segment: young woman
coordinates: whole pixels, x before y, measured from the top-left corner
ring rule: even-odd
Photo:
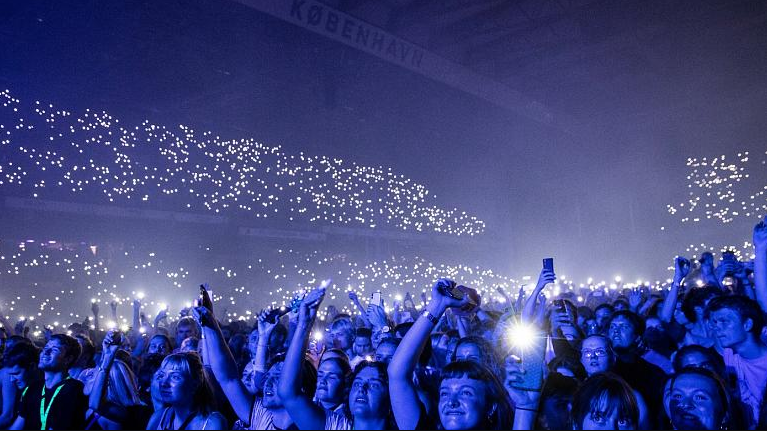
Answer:
[[[168,407],[155,412],[149,421],[147,429],[156,430],[182,430],[186,429],[211,430],[220,430],[227,429],[226,419],[219,413],[213,410],[214,399],[211,387],[205,376],[202,362],[196,353],[176,353],[166,357],[156,375],[162,400]]]
[[[674,429],[679,430],[711,430],[728,429],[732,424],[730,418],[730,398],[724,383],[719,376],[704,368],[684,368],[669,379],[664,392],[664,407]]]
[[[464,361],[448,364],[443,370],[439,387],[439,401],[438,406],[439,424],[430,423],[424,405],[420,402],[417,389],[413,382],[413,376],[418,360],[428,340],[431,331],[448,308],[468,306],[467,296],[459,300],[445,294],[444,292],[455,287],[455,282],[442,278],[432,287],[432,300],[402,339],[388,367],[389,379],[389,390],[393,399],[397,401],[391,405],[399,429],[419,429],[440,427],[448,430],[467,429],[511,429],[511,409],[510,402],[501,384],[492,372],[478,362]]]
[[[102,346],[101,364],[97,367],[94,377],[93,387],[89,396],[89,409],[86,420],[86,429],[145,429],[152,412],[152,408],[143,403],[140,398],[136,378],[126,360],[130,360],[130,356],[127,352],[118,350],[118,345],[113,342],[120,336],[118,332],[111,331],[105,336]]]
[[[611,373],[599,373],[590,377],[583,383],[574,396],[571,412],[571,422],[574,430],[633,430],[638,428],[639,420],[639,410],[634,392],[623,379]]]
[[[277,390],[278,382],[283,374],[284,356],[278,354],[267,366],[266,361],[270,336],[273,330],[280,323],[272,323],[266,320],[267,310],[262,311],[258,319],[259,336],[254,368],[256,372],[265,372],[262,396],[257,396],[250,392],[242,380],[235,361],[212,311],[212,304],[207,297],[204,305],[193,309],[193,315],[203,328],[201,340],[209,356],[213,373],[239,419],[235,425],[239,429],[258,429],[263,430],[288,429],[294,426],[293,420],[284,407],[283,402]],[[302,382],[305,393],[313,394],[316,387],[316,372],[309,362],[305,360],[302,372],[304,378]]]
[[[387,376],[385,365],[373,362],[363,361],[358,365],[352,377],[346,408],[349,412],[349,417],[337,410],[329,410],[320,405],[313,403],[310,395],[301,390],[300,383],[303,377],[300,365],[307,347],[317,310],[324,297],[324,289],[318,289],[308,295],[301,305],[297,326],[286,356],[284,371],[278,388],[278,392],[286,409],[294,420],[299,429],[365,429],[382,430],[391,428],[391,414]],[[320,367],[323,374],[331,370],[330,359],[325,359]]]

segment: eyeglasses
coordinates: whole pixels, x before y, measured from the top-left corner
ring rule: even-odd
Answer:
[[[599,358],[607,356],[608,352],[604,349],[599,348],[601,349],[590,350],[592,349],[583,349],[581,352],[582,356],[586,358],[590,358],[595,357]]]

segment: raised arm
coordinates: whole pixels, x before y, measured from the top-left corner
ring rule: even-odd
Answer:
[[[754,267],[754,286],[756,299],[763,311],[767,313],[767,216],[765,219],[757,224],[754,228],[753,236],[753,240],[755,252]]]
[[[199,306],[192,309],[193,315],[202,328],[202,333],[205,340],[204,348],[207,353],[213,373],[238,417],[246,423],[250,423],[250,415],[254,399],[240,379],[236,362],[233,355],[229,349],[222,332],[211,310],[204,306]]]
[[[110,370],[114,363],[115,358],[119,345],[119,340],[116,340],[120,333],[114,330],[110,330],[106,335],[102,343],[102,357],[100,365],[97,367],[95,375],[92,389],[89,396],[89,409],[98,414],[102,413],[103,404],[106,394],[106,390],[108,385]],[[104,429],[105,425],[114,427],[118,427],[121,425],[102,416],[98,419],[100,424]],[[118,428],[108,428],[112,430]]]
[[[460,307],[468,304],[468,298],[465,294],[461,301],[442,294],[442,290],[455,286],[453,280],[439,279],[432,288],[432,298],[400,343],[388,367],[390,399],[397,401],[392,402],[392,410],[399,429],[415,429],[420,419],[421,410],[418,395],[413,380],[413,374],[420,356],[432,330],[448,307]]]
[[[309,339],[318,308],[324,298],[325,292],[324,287],[309,293],[304,299],[301,304],[296,328],[287,351],[277,390],[284,407],[299,429],[324,429],[326,419],[324,409],[311,401],[314,394],[307,394],[302,392],[302,370]]]
[[[679,256],[675,258],[675,270],[673,282],[666,297],[663,302],[659,317],[663,322],[668,323],[672,321],[679,294],[681,283],[688,274],[690,269],[690,263],[688,259]]]
[[[360,302],[358,296],[355,292],[351,291],[349,293],[349,298],[355,306],[359,312],[362,318],[365,323],[365,326],[369,328],[371,325],[368,319],[366,311],[362,304]]]
[[[556,276],[554,272],[545,268],[542,269],[536,286],[532,293],[526,300],[522,312],[522,320],[528,322],[532,322],[534,318],[536,305],[538,297],[545,286],[552,283],[556,280]]]

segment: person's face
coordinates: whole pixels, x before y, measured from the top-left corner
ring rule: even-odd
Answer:
[[[255,368],[250,361],[246,366],[243,372],[241,380],[250,394],[255,395],[258,391],[255,380],[256,373]]]
[[[396,350],[396,346],[391,343],[382,343],[377,347],[375,354],[375,361],[384,363],[388,365],[390,363],[393,356]]]
[[[189,337],[196,336],[195,329],[192,325],[179,325],[177,328],[177,340],[180,342]]]
[[[6,369],[11,381],[19,390],[23,390],[27,386],[29,382],[27,381],[29,373],[27,369],[19,365],[15,365]]]
[[[615,349],[628,349],[634,345],[637,337],[635,329],[630,321],[623,316],[618,316],[610,321],[608,331],[608,335],[610,338]]]
[[[593,411],[585,415],[581,429],[584,430],[631,430],[635,429],[634,425],[628,420],[619,418],[618,411],[617,409],[612,409],[612,411],[608,412]]]
[[[368,355],[373,351],[371,342],[370,338],[366,337],[356,337],[354,342],[353,349],[354,354],[361,357]]]
[[[257,330],[254,330],[249,333],[248,340],[247,348],[251,358],[255,358],[257,350],[259,335]]]
[[[165,355],[169,353],[169,350],[167,344],[164,339],[159,337],[151,338],[147,351],[148,354],[156,354]]]
[[[589,376],[597,373],[609,371],[610,366],[610,356],[609,347],[604,339],[597,337],[590,337],[583,340],[581,350],[581,363]]]
[[[352,337],[351,332],[341,327],[337,327],[330,330],[329,336],[333,347],[346,351],[348,351],[352,346]]]
[[[477,363],[482,363],[482,354],[479,348],[476,344],[470,343],[463,343],[457,347],[455,354],[456,361],[469,361]]]
[[[704,368],[716,373],[715,367],[706,355],[700,352],[692,351],[680,357],[680,364],[682,368],[692,367],[693,368]]]
[[[179,369],[166,365],[158,370],[157,374],[160,396],[163,402],[169,404],[182,404],[190,401],[195,390],[192,380],[186,373]]]
[[[335,361],[325,361],[320,364],[317,374],[316,398],[321,401],[333,403],[339,403],[343,401],[344,395],[344,376],[343,371]]]
[[[711,430],[720,429],[724,415],[724,407],[715,383],[708,378],[689,374],[683,374],[676,379],[667,394],[665,403],[667,412],[675,429],[682,430]]]
[[[601,308],[595,312],[595,317],[598,324],[600,328],[605,328],[612,314],[612,310],[608,308]]]
[[[275,364],[270,368],[265,377],[263,391],[263,396],[262,403],[265,408],[270,409],[278,409],[283,406],[282,401],[277,392],[277,388],[283,365],[282,361]]]
[[[466,430],[482,428],[486,417],[490,414],[495,407],[488,405],[488,396],[483,382],[465,377],[444,379],[440,385],[438,410],[441,423],[446,430]]]
[[[38,366],[41,371],[62,371],[67,369],[70,364],[70,358],[67,358],[66,348],[57,339],[53,339],[47,342],[40,355]]]
[[[376,369],[372,367],[367,367],[360,371],[357,375],[352,383],[349,395],[349,407],[353,416],[368,417],[383,417],[388,415],[389,409],[388,401],[389,397],[388,388]]]
[[[748,337],[748,332],[739,314],[731,309],[724,308],[713,312],[710,315],[709,323],[723,348],[728,348],[746,341]]]

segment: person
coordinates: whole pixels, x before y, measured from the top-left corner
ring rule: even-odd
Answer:
[[[8,392],[8,395],[3,395],[3,413],[0,419],[0,429],[7,429],[13,422],[19,413],[21,395],[28,386],[39,383],[42,379],[43,375],[38,366],[40,351],[37,347],[30,343],[17,343],[3,353],[3,371],[7,380],[4,384],[12,385],[13,391]]]
[[[674,430],[729,430],[732,425],[730,418],[730,398],[724,382],[721,378],[708,369],[688,367],[681,370],[669,378],[664,391],[664,408]]]
[[[756,426],[763,397],[764,388],[767,383],[767,346],[761,341],[760,336],[764,324],[762,312],[756,302],[746,297],[738,295],[716,297],[711,300],[706,309],[706,315],[709,320],[715,336],[723,350],[722,354],[727,371],[738,383],[740,395],[740,402],[750,418],[748,427],[752,428]]]
[[[179,348],[179,352],[184,353],[193,352],[197,352],[201,356],[203,355],[199,350],[199,339],[195,337],[190,337],[183,340]]]
[[[455,348],[454,354],[451,362],[458,361],[474,361],[483,365],[493,372],[496,375],[498,375],[500,368],[493,348],[488,341],[481,337],[477,336],[467,336],[459,340]]]
[[[212,389],[206,377],[201,359],[196,353],[175,353],[165,357],[155,377],[158,383],[160,396],[166,407],[154,412],[147,425],[147,429],[154,430],[178,429],[219,430],[227,429],[226,418],[214,409],[214,398]]]
[[[152,409],[142,402],[136,378],[128,362],[131,358],[128,353],[119,349],[122,334],[115,330],[109,330],[102,343],[102,354],[100,364],[94,377],[93,388],[89,396],[89,409],[86,420],[86,429],[145,429],[152,414]]]
[[[94,366],[93,362],[96,351],[94,344],[85,334],[77,334],[73,336],[77,340],[81,347],[81,354],[74,366],[69,369],[70,376],[81,381],[85,384],[87,380],[85,371]]]
[[[509,429],[512,425],[511,403],[503,387],[494,374],[484,366],[474,361],[462,361],[449,364],[443,369],[439,386],[437,411],[439,420],[437,424],[432,424],[426,412],[426,408],[420,400],[413,378],[418,360],[429,338],[429,334],[448,308],[471,307],[467,294],[460,300],[443,293],[456,287],[455,281],[440,278],[432,287],[432,299],[410,329],[405,334],[388,367],[390,396],[397,401],[391,404],[398,429],[419,429],[440,427],[446,429]]]
[[[64,334],[53,334],[45,345],[39,357],[38,367],[44,374],[43,380],[27,387],[22,396],[19,415],[10,428],[15,430],[28,429],[85,429],[85,415],[87,408],[87,400],[83,392],[84,387],[83,383],[69,376],[69,368],[76,362],[80,355],[80,345],[76,339]]]
[[[380,342],[377,347],[375,352],[374,361],[377,362],[383,363],[387,365],[390,363],[393,356],[399,344],[399,340],[394,338],[390,338]]]
[[[350,414],[348,418],[343,412],[328,409],[313,403],[309,394],[301,391],[300,383],[303,378],[300,363],[306,350],[318,308],[324,298],[325,288],[320,288],[308,294],[300,305],[297,327],[288,349],[282,376],[278,388],[278,392],[286,409],[294,420],[299,429],[373,429],[378,430],[389,429],[391,416],[390,412],[389,395],[385,365],[364,360],[356,368],[352,378],[346,406]]]
[[[609,372],[613,369],[616,363],[616,357],[614,353],[609,339],[602,335],[592,335],[583,340],[581,348],[581,362],[589,378],[598,374]],[[632,387],[639,411],[639,426],[643,429],[649,429],[652,423],[646,403],[642,394]]]
[[[271,359],[271,363],[266,363],[268,344],[272,332],[279,323],[267,321],[268,310],[263,310],[258,317],[259,340],[258,342],[255,369],[259,372],[266,370],[263,387],[262,396],[253,395],[242,382],[235,359],[227,344],[213,311],[213,304],[205,293],[203,305],[193,308],[192,312],[195,319],[201,325],[203,347],[208,353],[213,374],[239,419],[235,425],[239,429],[259,429],[263,430],[288,429],[295,426],[292,418],[285,409],[277,389],[284,364],[284,356],[278,355]],[[314,393],[317,380],[311,381],[310,370],[306,370],[305,389],[306,393]]]
[[[597,306],[594,312],[595,317],[598,328],[598,332],[605,334],[607,331],[610,318],[614,311],[613,307],[610,304],[604,303]]]
[[[371,339],[372,333],[370,329],[362,327],[356,329],[354,341],[352,350],[354,354],[354,356],[351,363],[353,367],[363,360],[370,360],[374,354],[374,350]]]
[[[673,368],[676,373],[680,372],[683,368],[704,368],[720,376],[725,375],[725,367],[723,359],[715,349],[703,347],[695,344],[682,347],[676,353],[673,360]]]
[[[176,325],[176,330],[175,343],[177,350],[175,353],[179,350],[184,340],[190,337],[198,338],[199,337],[197,325],[193,318],[190,316],[185,316],[178,321]]]
[[[350,359],[355,357],[353,350],[354,336],[354,329],[352,325],[351,320],[348,315],[340,314],[332,321],[329,327],[328,340],[329,345],[334,348],[343,350]]]
[[[351,368],[348,362],[342,358],[334,357],[325,358],[321,361],[317,370],[317,385],[313,400],[327,411],[332,411],[343,412],[345,408],[345,397],[348,392],[348,382],[352,374]]]
[[[590,377],[582,384],[574,395],[570,414],[572,429],[577,430],[630,430],[637,429],[639,422],[639,411],[634,393],[629,385],[617,375],[610,373],[599,373]]]
[[[640,317],[630,311],[624,310],[613,314],[608,325],[608,337],[616,357],[615,364],[610,369],[628,383],[631,387],[641,394],[648,408],[651,425],[656,425],[660,417],[663,393],[663,384],[667,377],[664,371],[655,365],[651,364],[641,357],[643,351],[640,344],[645,326]]]

